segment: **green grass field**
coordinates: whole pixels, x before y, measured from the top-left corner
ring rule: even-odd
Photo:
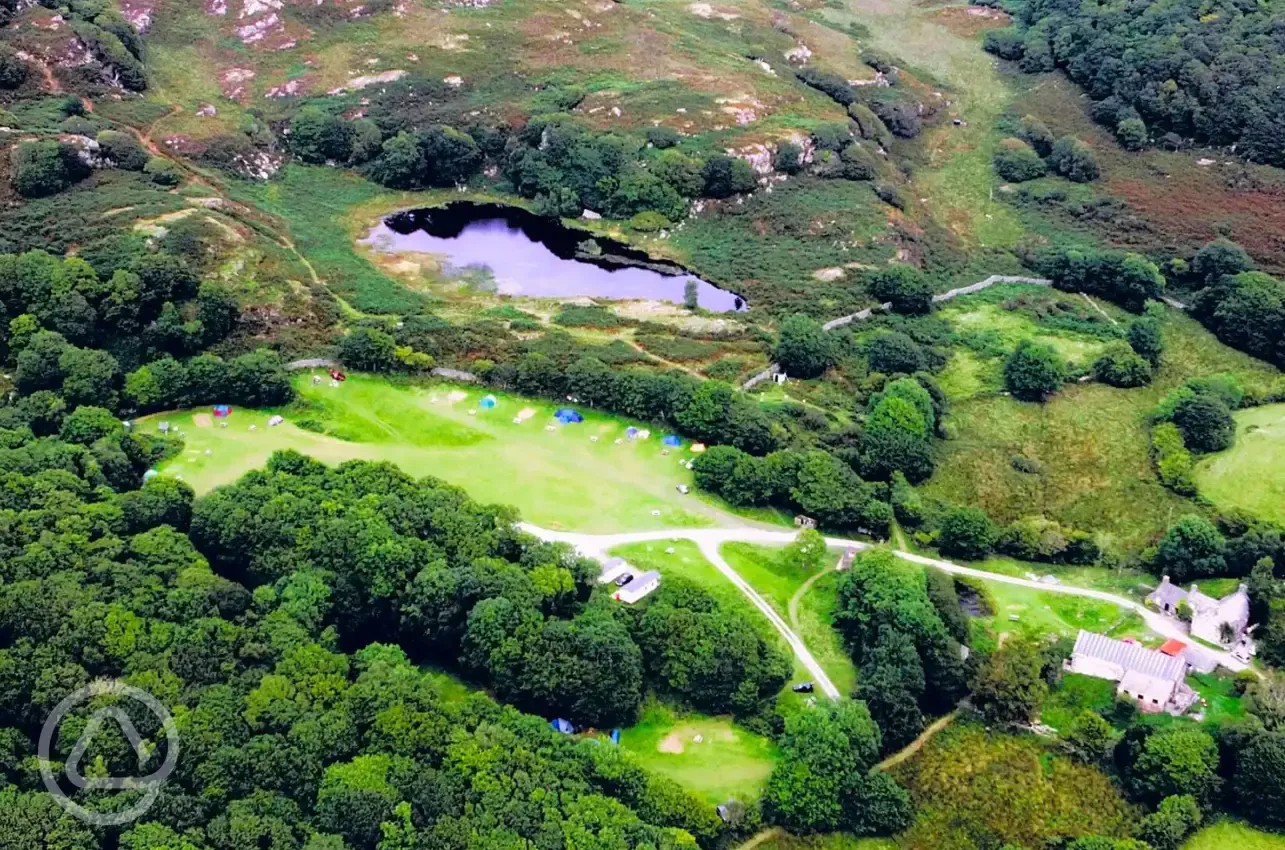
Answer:
[[[1199,831],[1183,845],[1182,850],[1285,850],[1285,837],[1279,834],[1260,831],[1246,825],[1228,820],[1222,820]]]
[[[946,384],[954,398],[947,422],[955,436],[942,444],[937,472],[924,487],[926,494],[982,508],[995,520],[1006,523],[1026,515],[1041,514],[1070,526],[1102,532],[1108,545],[1127,555],[1141,550],[1177,516],[1199,510],[1198,506],[1162,487],[1152,468],[1147,417],[1167,391],[1191,378],[1230,371],[1247,386],[1267,386],[1280,375],[1273,367],[1224,346],[1190,318],[1168,310],[1164,320],[1166,347],[1163,362],[1150,387],[1123,390],[1096,383],[1070,384],[1044,404],[1022,402],[996,392],[994,359],[979,359],[948,370]],[[1038,462],[1037,472],[1024,471],[1013,464],[1018,457]]]
[[[663,455],[660,430],[653,430],[650,440],[617,443],[632,422],[582,409],[585,422],[549,429],[555,404],[498,393],[496,407],[486,411],[476,406],[488,389],[435,383],[398,385],[379,378],[353,375],[336,389],[325,381],[314,387],[306,374],[298,379],[301,401],[281,411],[235,409],[225,428],[204,409],[156,415],[140,421],[151,431],[159,421],[167,421],[185,433],[185,451],[162,468],[163,473],[181,476],[200,493],[234,481],[247,471],[262,467],[272,452],[292,448],[330,464],[355,459],[391,461],[415,476],[432,475],[465,488],[476,500],[517,506],[526,520],[549,527],[601,532],[709,525],[722,514],[693,495],[683,496],[674,488],[691,482],[691,473],[678,463],[691,456],[684,447]],[[325,431],[320,434],[298,427],[299,420],[313,420]],[[286,417],[286,423],[269,429],[268,418],[278,412]],[[532,414],[519,425],[512,420],[525,410]]]
[[[730,542],[721,548],[722,554],[738,573],[754,586],[801,637],[818,662],[842,693],[850,693],[856,682],[856,670],[833,624],[833,615],[837,602],[838,574],[829,570],[842,554],[837,550],[830,552],[825,571],[803,591],[805,585],[814,575],[796,575],[780,562],[780,548]],[[790,602],[796,598],[794,609],[792,616]]]
[[[1205,458],[1197,466],[1196,477],[1199,493],[1220,506],[1245,510],[1265,519],[1280,522],[1285,521],[1285,404],[1276,404],[1240,411],[1235,414],[1237,437],[1232,448]]]
[[[1144,638],[1151,635],[1140,616],[1108,602],[1042,591],[997,582],[969,580],[971,584],[984,586],[987,601],[993,612],[990,617],[973,617],[974,642],[980,645],[1005,633],[1012,635],[1030,635],[1041,638],[1051,635],[1073,638],[1082,629],[1120,637]]]
[[[763,784],[779,757],[776,747],[769,739],[752,733],[733,724],[729,718],[674,712],[660,703],[652,702],[645,705],[641,721],[621,733],[621,746],[633,754],[645,768],[670,777],[714,803],[722,803],[731,798],[747,802],[758,798]]]

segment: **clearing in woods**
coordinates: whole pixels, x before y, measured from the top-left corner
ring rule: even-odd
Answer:
[[[462,387],[440,383],[398,384],[375,377],[352,375],[337,388],[324,381],[315,386],[305,374],[296,381],[301,400],[290,408],[266,410],[237,408],[216,427],[202,427],[197,419],[209,416],[206,410],[158,414],[140,420],[139,427],[154,431],[161,420],[186,434],[184,452],[163,466],[162,473],[180,476],[199,493],[233,482],[249,470],[262,468],[274,451],[292,449],[331,464],[355,459],[392,461],[414,477],[431,475],[465,488],[479,502],[515,505],[525,519],[545,527],[598,532],[712,525],[729,517],[694,494],[680,495],[677,485],[692,486],[692,473],[679,463],[692,457],[686,440],[682,448],[665,450],[660,441],[665,432],[652,427],[650,440],[627,440],[624,430],[635,423],[579,407],[583,423],[560,425],[552,416],[559,405],[495,392],[482,387]],[[495,395],[496,407],[483,410],[478,404],[485,395]],[[269,428],[270,416],[283,415],[286,422]]]

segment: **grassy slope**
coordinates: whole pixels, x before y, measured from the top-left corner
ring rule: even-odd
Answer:
[[[714,511],[694,496],[679,496],[674,486],[690,482],[690,473],[678,465],[682,449],[663,457],[657,430],[650,441],[615,443],[630,422],[585,410],[585,423],[547,430],[555,404],[497,393],[497,407],[468,416],[485,390],[436,384],[401,386],[355,374],[335,390],[326,381],[314,387],[305,375],[298,380],[304,404],[282,412],[291,420],[306,417],[322,422],[326,435],[301,430],[290,421],[272,429],[265,424],[272,411],[235,410],[227,428],[194,426],[193,411],[149,417],[141,427],[165,419],[186,432],[186,452],[166,465],[165,472],[183,476],[199,493],[231,482],[250,469],[261,467],[273,451],[292,448],[332,463],[355,458],[392,461],[415,476],[432,475],[463,487],[481,501],[516,505],[527,520],[548,526],[602,532],[710,524]],[[511,421],[526,406],[537,413],[519,426]],[[468,392],[468,398],[452,404],[447,398],[452,391]]]
[[[1222,506],[1243,509],[1267,519],[1279,522],[1285,521],[1285,404],[1276,404],[1242,411],[1236,414],[1237,436],[1235,445],[1229,450],[1207,457],[1198,464],[1196,480],[1201,494]]]
[[[1285,836],[1273,833],[1263,832],[1233,821],[1223,820],[1204,828],[1198,832],[1184,844],[1182,850],[1285,850]]]
[[[1166,354],[1152,386],[1127,391],[1095,383],[1070,385],[1045,404],[1024,403],[998,393],[996,369],[985,361],[970,367],[968,376],[953,375],[946,385],[958,393],[961,387],[974,394],[955,398],[949,419],[956,431],[956,438],[944,444],[938,471],[925,488],[930,495],[981,507],[1000,522],[1039,512],[1075,527],[1101,530],[1124,550],[1137,550],[1177,515],[1198,510],[1194,504],[1161,487],[1150,463],[1147,416],[1164,394],[1190,377],[1233,371],[1246,384],[1262,385],[1280,374],[1274,368],[1224,346],[1193,320],[1170,310],[1165,316]],[[1040,475],[1020,472],[1011,465],[1016,456],[1026,456],[1043,464]]]

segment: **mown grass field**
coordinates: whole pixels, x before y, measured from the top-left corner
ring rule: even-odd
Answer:
[[[1200,494],[1223,507],[1243,509],[1264,519],[1280,522],[1285,521],[1285,404],[1275,404],[1236,412],[1236,442],[1230,449],[1203,459],[1197,466],[1196,480]]]
[[[633,754],[645,768],[670,777],[717,805],[732,799],[747,802],[758,799],[763,784],[779,758],[779,752],[770,739],[755,734],[733,724],[730,719],[690,713],[679,713],[653,700],[645,705],[640,721],[622,732],[620,745]]]
[[[223,429],[217,420],[207,422],[208,409],[154,415],[140,421],[140,427],[151,429],[164,420],[185,433],[185,451],[162,468],[165,474],[180,475],[200,493],[234,481],[247,471],[262,466],[274,450],[293,449],[330,463],[359,459],[393,462],[415,476],[432,475],[462,487],[479,501],[515,505],[526,520],[548,527],[603,532],[712,524],[719,512],[692,495],[682,496],[675,489],[678,484],[691,484],[691,474],[677,462],[691,456],[682,448],[664,456],[658,429],[648,441],[623,441],[627,420],[582,409],[584,423],[565,426],[553,422],[555,404],[498,393],[495,409],[481,410],[477,404],[489,390],[429,382],[421,385],[397,384],[378,378],[354,374],[336,389],[326,381],[314,386],[306,374],[297,379],[301,401],[285,410],[235,410]],[[267,427],[268,418],[278,412],[286,417],[284,425]],[[311,420],[324,434],[298,427],[299,420]],[[526,409],[532,415],[519,425],[512,421]],[[452,393],[465,395],[452,402]]]

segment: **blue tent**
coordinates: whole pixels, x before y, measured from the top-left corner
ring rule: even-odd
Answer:
[[[483,409],[491,409],[495,407],[497,402],[495,396],[491,395],[487,395],[481,399],[479,406]]]
[[[667,435],[662,440],[662,444],[668,447],[679,447],[682,443],[681,439],[675,435]]]
[[[551,728],[560,733],[565,734],[570,734],[574,732],[574,726],[568,721],[561,718],[556,718],[550,722]]]
[[[613,729],[610,734],[610,739],[612,744],[618,745],[620,741],[621,733],[621,729]]]
[[[583,422],[583,416],[573,409],[567,408],[557,410],[555,416],[563,425]]]

